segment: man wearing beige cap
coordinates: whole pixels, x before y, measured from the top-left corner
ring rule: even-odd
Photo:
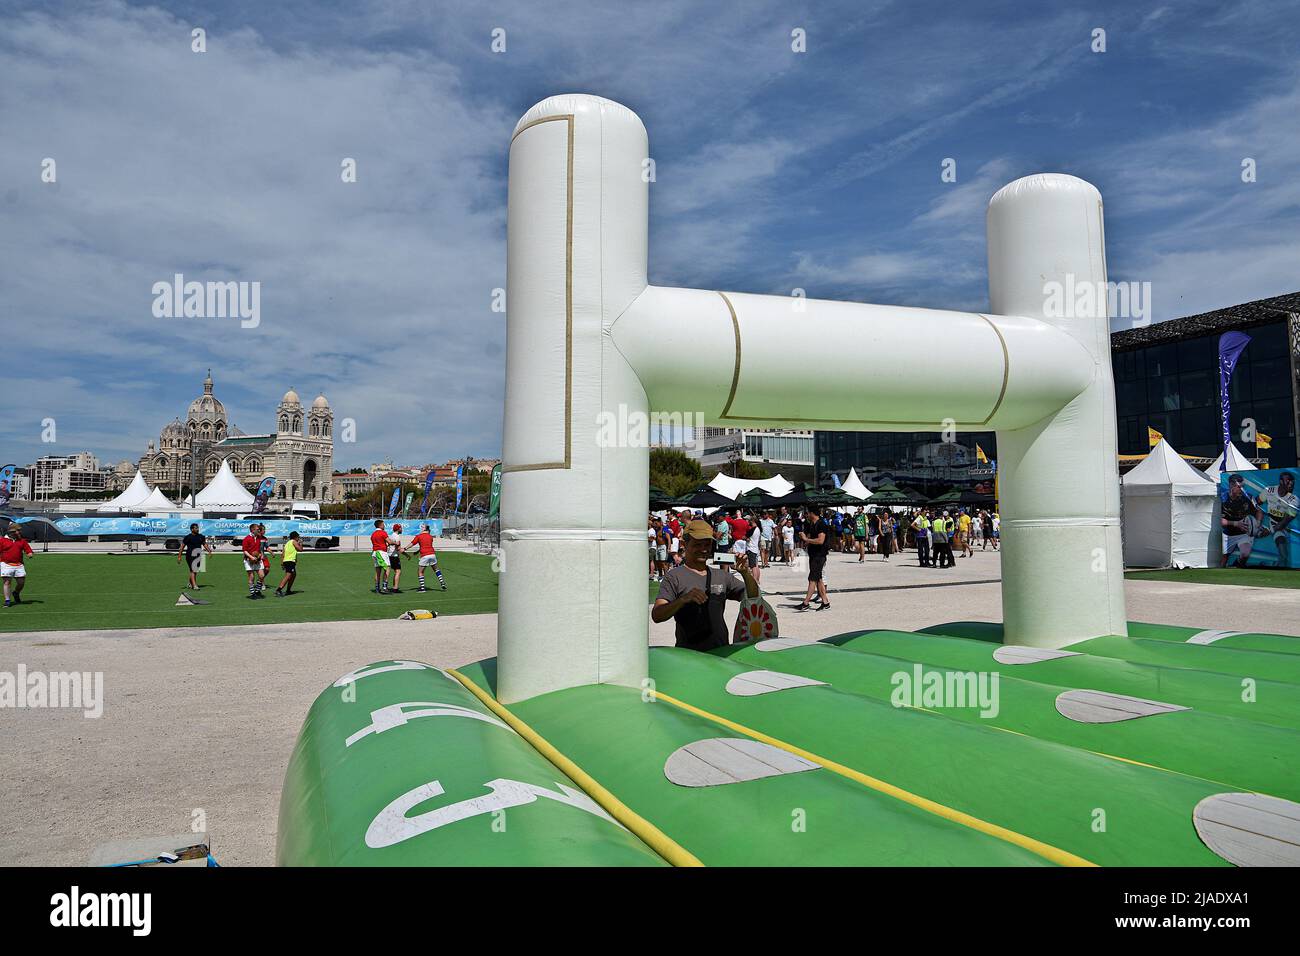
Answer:
[[[724,617],[725,601],[759,596],[760,590],[745,561],[736,561],[739,577],[724,567],[710,568],[708,562],[714,551],[714,533],[708,522],[694,519],[683,528],[684,559],[682,565],[671,568],[664,576],[650,616],[655,623],[662,623],[671,618],[675,620],[677,647],[705,651],[728,644],[728,631]]]

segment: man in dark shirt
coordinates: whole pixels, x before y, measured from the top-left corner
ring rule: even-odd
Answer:
[[[676,647],[704,651],[727,645],[728,639],[724,610],[726,601],[759,596],[760,590],[750,571],[747,560],[735,562],[740,578],[724,568],[710,568],[707,563],[714,550],[714,532],[707,521],[697,520],[688,523],[683,530],[684,559],[682,564],[669,569],[664,576],[650,615],[655,624],[675,619]]]
[[[821,602],[819,610],[829,609],[830,605],[823,577],[823,572],[830,546],[831,527],[821,516],[820,508],[811,504],[807,509],[807,513],[799,537],[808,554],[809,560],[808,586],[804,602],[796,609],[801,610],[809,610],[815,591]]]
[[[178,563],[185,562],[188,568],[188,589],[195,590],[199,588],[196,578],[196,571],[204,552],[211,553],[212,549],[204,535],[199,532],[199,526],[196,522],[190,525],[190,533],[183,538],[178,556]]]

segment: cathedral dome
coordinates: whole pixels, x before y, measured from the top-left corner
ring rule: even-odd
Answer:
[[[185,428],[183,423],[178,419],[173,419],[173,421],[167,424],[162,431],[162,437],[184,437],[185,433]]]
[[[227,417],[223,404],[213,394],[213,383],[209,369],[208,377],[204,380],[204,393],[190,403],[187,418],[188,422],[197,423],[220,423],[224,425]]]
[[[329,404],[323,393],[314,399],[311,406],[315,409],[329,409]]]
[[[210,394],[204,394],[190,403],[188,414],[188,420],[198,422],[223,422],[227,419],[224,406],[220,401]]]
[[[284,395],[281,401],[281,405],[300,405],[301,403],[298,395],[295,390],[291,388]]]

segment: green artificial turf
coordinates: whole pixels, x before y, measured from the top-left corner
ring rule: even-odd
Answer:
[[[1150,580],[1200,584],[1220,584],[1259,587],[1300,588],[1300,570],[1254,568],[1230,568],[1190,569],[1180,570],[1131,571],[1126,573],[1126,578],[1132,580]]]
[[[303,552],[293,595],[277,599],[273,592],[282,577],[278,556],[273,555],[264,599],[250,600],[239,553],[219,553],[207,556],[207,572],[199,575],[200,591],[185,591],[188,575],[173,553],[135,554],[96,554],[38,553],[27,559],[28,577],[22,604],[0,609],[0,632],[56,630],[234,625],[294,622],[391,619],[410,609],[425,608],[444,614],[496,613],[498,606],[498,583],[491,556],[459,551],[440,552],[439,559],[449,590],[441,591],[432,572],[426,576],[430,591],[419,594],[415,559],[404,561],[401,594],[380,596],[373,593],[373,569],[369,552]],[[177,608],[174,603],[182,592],[210,604]],[[657,594],[658,584],[650,581],[649,600]]]
[[[423,595],[414,590],[418,585],[415,560],[404,562],[401,594],[380,596],[373,593],[373,570],[369,553],[303,552],[293,595],[277,599],[272,592],[282,577],[278,556],[273,556],[264,599],[250,600],[240,554],[220,553],[207,556],[207,571],[199,575],[200,591],[184,592],[210,604],[185,607],[173,606],[188,582],[184,566],[177,563],[175,554],[37,554],[27,559],[28,577],[21,605],[0,609],[0,631],[200,626],[344,620],[394,619],[408,609],[429,608],[441,615],[496,612],[498,584],[490,556],[456,551],[441,552],[438,559],[450,590],[439,591],[435,575],[426,575],[431,589]]]

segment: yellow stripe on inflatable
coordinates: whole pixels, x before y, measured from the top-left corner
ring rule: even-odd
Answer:
[[[575,783],[610,815],[673,866],[701,867],[705,864],[654,825],[631,809],[524,722],[471,680],[452,667],[446,671],[453,676],[497,716],[503,720],[538,752]]]
[[[780,748],[882,793],[941,817],[1018,846],[1059,865],[1077,867],[1092,867],[1098,865],[1072,853],[920,796],[851,768],[697,707],[658,691],[653,691],[655,698],[661,700],[767,744]]]

